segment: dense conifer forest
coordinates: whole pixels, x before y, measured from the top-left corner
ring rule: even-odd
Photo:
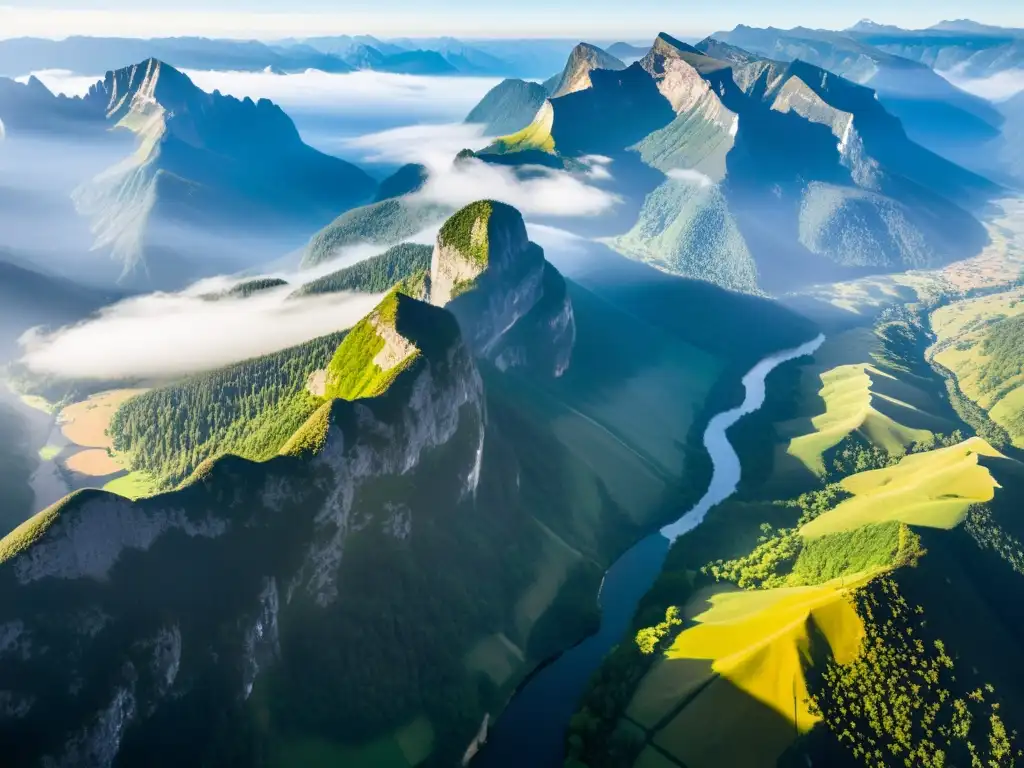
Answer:
[[[125,403],[113,417],[109,430],[115,450],[128,455],[131,469],[146,471],[155,476],[160,487],[171,488],[188,477],[203,460],[229,452],[254,460],[270,459],[322,402],[307,390],[307,382],[314,372],[325,367],[346,333],[341,332],[321,337],[292,348],[236,364],[213,372],[192,376],[174,384],[150,391]]]

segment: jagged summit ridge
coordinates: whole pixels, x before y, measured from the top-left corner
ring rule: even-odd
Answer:
[[[592,87],[590,73],[596,69],[602,69],[615,71],[625,69],[626,65],[621,60],[601,49],[586,43],[580,43],[574,48],[569,57],[567,63],[557,84],[552,90],[550,98],[555,98]]]
[[[109,72],[75,106],[77,114],[136,137],[135,150],[92,179],[81,182],[72,195],[78,213],[92,222],[93,249],[108,254],[122,269],[120,282],[148,287],[174,288],[206,275],[250,266],[254,251],[278,252],[344,211],[371,198],[376,184],[364,171],[345,161],[323,154],[304,144],[292,120],[273,102],[204,92],[180,71],[152,57],[140,63]],[[225,239],[239,246],[235,249],[210,246]],[[234,262],[218,267],[217,259]]]
[[[107,72],[103,80],[92,86],[84,101],[98,111],[102,110],[108,121],[139,133],[152,130],[154,121],[159,121],[159,130],[169,132],[190,143],[205,146],[239,142],[246,143],[247,133],[255,132],[261,140],[272,140],[277,144],[293,145],[301,142],[298,132],[290,118],[274,103],[266,99],[237,98],[223,95],[218,90],[208,94],[194,84],[188,76],[162,61],[152,58],[137,64]]]

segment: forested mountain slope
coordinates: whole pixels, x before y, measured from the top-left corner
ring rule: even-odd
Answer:
[[[486,712],[497,713],[513,688],[533,666],[588,631],[603,566],[700,490],[707,467],[687,444],[703,427],[702,405],[733,360],[688,343],[686,327],[661,327],[565,281],[526,236],[522,217],[508,206],[482,200],[462,210],[442,227],[432,256],[429,304],[395,290],[333,349],[322,403],[271,458],[259,464],[230,455],[203,462],[180,489],[134,502],[97,491],[80,492],[34,517],[0,543],[0,623],[7,639],[0,663],[8,688],[0,720],[0,738],[13,765],[40,765],[50,759],[93,764],[250,764],[260,755],[274,766],[305,762],[311,753],[357,766],[387,759],[447,764],[460,759]],[[193,423],[173,426],[183,457],[202,444],[191,432],[245,422],[254,411],[270,414],[305,372],[284,359],[252,362],[152,394],[152,398],[186,398]],[[768,333],[733,335],[732,349],[753,357],[810,330],[784,310],[757,303],[777,321],[763,325]],[[724,314],[746,305],[717,290]]]

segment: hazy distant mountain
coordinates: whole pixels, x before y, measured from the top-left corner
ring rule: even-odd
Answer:
[[[744,49],[727,43],[709,36],[695,45],[696,50],[712,58],[739,67],[764,60],[760,57]]]
[[[398,197],[418,191],[426,183],[428,176],[428,169],[421,164],[411,163],[403,166],[379,183],[375,197],[373,202],[379,202],[386,199]]]
[[[731,32],[719,33],[714,37],[769,59],[781,61],[803,60],[875,90],[884,106],[902,121],[910,137],[927,147],[956,161],[982,168],[987,151],[983,146],[998,136],[1002,118],[989,103],[957,88],[926,65],[876,47],[871,43],[876,36],[798,28],[790,30],[752,28],[741,25]]]
[[[648,49],[644,47],[638,46],[623,42],[618,42],[609,46],[605,49],[607,53],[623,61],[628,62],[638,59],[644,56]]]
[[[508,63],[508,69],[494,74],[527,79],[543,79],[562,69],[569,54],[579,39],[523,38],[503,39],[466,39],[466,43],[487,54]],[[422,47],[429,47],[431,43],[418,40],[415,42]]]
[[[0,75],[18,76],[45,69],[63,69],[82,74],[93,74],[129,65],[148,58],[156,58],[180,69],[252,71],[298,72],[315,69],[333,73],[342,73],[358,69],[371,69],[393,73],[443,75],[457,74],[488,75],[530,74],[518,64],[453,38],[426,40],[383,41],[371,36],[333,36],[282,40],[271,43],[203,38],[161,38],[147,39],[92,37],[74,37],[59,41],[31,38],[0,40]]]
[[[538,111],[548,97],[548,91],[543,85],[516,79],[506,79],[490,90],[466,117],[465,122],[483,124],[485,134],[491,136],[512,134],[530,124]]]
[[[863,19],[845,30],[847,32],[854,32],[875,34],[878,33],[900,33],[903,31],[899,26],[880,24],[869,19]]]
[[[802,61],[782,62],[760,59],[736,47],[708,39],[699,45],[727,58],[710,57],[697,48],[662,33],[644,58],[622,71],[592,70],[591,87],[548,100],[532,125],[486,150],[534,164],[537,152],[568,161],[589,154],[609,155],[615,191],[628,198],[637,195],[635,157],[663,174],[660,186],[647,194],[633,228],[608,242],[623,253],[685,276],[708,279],[730,288],[783,290],[794,285],[851,275],[940,264],[973,253],[985,241],[984,229],[963,207],[976,207],[997,191],[996,186],[915,144],[871,90]]]
[[[29,328],[40,325],[55,328],[78,321],[103,306],[122,297],[119,293],[88,288],[61,277],[42,273],[17,262],[12,255],[0,247],[0,364],[15,356],[19,348],[15,342]]]
[[[858,30],[852,34],[858,40],[885,52],[915,61],[942,72],[950,72],[959,77],[972,78],[986,78],[1000,73],[1024,68],[1024,30],[1008,29],[983,25],[968,21],[947,22],[927,30],[904,30],[887,28],[883,30]]]
[[[0,78],[0,120],[12,137],[22,132],[36,132],[59,133],[79,130],[85,127],[99,128],[100,119],[94,111],[83,110],[81,100],[51,93],[41,81],[32,75],[24,84],[7,78]]]
[[[281,41],[282,44],[303,44],[321,52],[343,57],[347,57],[356,47],[363,46],[372,48],[387,56],[403,52],[405,48],[381,40],[373,36],[361,35],[354,36],[340,35],[298,39],[298,40]]]
[[[319,52],[311,48],[275,48],[261,42],[198,38],[161,38],[149,39],[94,37],[72,37],[62,40],[23,38],[0,40],[0,75],[17,76],[44,69],[64,69],[81,74],[92,75],[131,65],[149,58],[156,58],[181,69],[261,71],[270,66],[282,71],[303,71],[310,68],[331,72],[347,72],[353,68],[339,57]]]
[[[406,51],[383,58],[374,68],[380,71],[405,74],[430,75],[447,75],[456,74],[459,70],[436,51],[414,50],[416,51]]]
[[[401,38],[388,41],[395,45],[402,46],[408,50],[421,50],[438,52],[448,62],[460,72],[464,74],[491,75],[506,75],[513,74],[515,67],[508,61],[477,46],[452,37],[413,39]]]
[[[376,69],[388,57],[379,50],[365,44],[356,44],[344,54],[344,58],[347,63],[356,70],[369,69]]]
[[[248,267],[293,247],[340,212],[371,198],[376,184],[363,171],[344,161],[320,153],[304,144],[288,115],[266,99],[256,102],[202,92],[181,72],[152,58],[138,65],[110,72],[82,100],[55,97],[37,82],[19,87],[32,108],[7,113],[0,97],[0,118],[10,125],[8,141],[35,135],[15,130],[34,115],[45,116],[50,131],[61,130],[66,143],[53,147],[54,155],[87,136],[134,135],[134,147],[124,145],[119,161],[92,178],[81,178],[73,196],[78,212],[92,224],[94,250],[109,254],[120,266],[122,283],[149,287],[172,287],[202,275]]]
[[[1018,138],[1024,134],[1024,91],[998,105],[1006,120],[1004,133],[1006,138],[1001,142],[998,150],[1000,161],[1005,164],[1008,170],[1015,178],[1020,179],[1024,178],[1024,145]]]
[[[941,21],[928,29],[932,30],[948,32],[1002,36],[1011,35],[1024,36],[1024,28],[1009,28],[984,24],[967,19]]]

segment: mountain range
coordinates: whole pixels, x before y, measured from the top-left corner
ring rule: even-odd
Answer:
[[[314,743],[319,754],[365,766],[394,753],[412,764],[460,760],[486,712],[499,706],[528,667],[589,628],[593,612],[575,596],[597,588],[602,564],[641,529],[692,494],[702,466],[685,448],[690,431],[703,428],[691,409],[726,369],[725,350],[745,361],[762,353],[761,340],[744,339],[739,327],[708,335],[686,317],[654,322],[652,296],[705,316],[762,316],[774,344],[801,337],[807,323],[765,301],[651,273],[643,308],[621,295],[614,302],[566,281],[528,237],[521,214],[504,204],[481,200],[455,213],[441,226],[424,281],[400,284],[344,336],[323,372],[323,395],[311,398],[309,417],[261,464],[233,455],[203,461],[178,489],[134,502],[103,491],[81,491],[31,519],[0,542],[4,691],[0,733],[12,763],[244,763],[269,754],[281,764],[302,763]],[[189,409],[165,409],[158,389],[146,395],[137,426],[164,426],[130,434],[127,419],[115,419],[116,444],[175,431],[187,439],[200,422],[223,412],[236,389],[199,392]],[[636,430],[652,397],[664,405],[659,429]],[[168,589],[165,581],[168,566],[186,560],[191,566]],[[668,371],[692,371],[684,391]],[[171,397],[185,397],[188,380],[170,385]],[[645,398],[634,397],[631,382],[646,379]]]
[[[789,30],[752,28],[740,25],[730,32],[716,33],[716,38],[743,48],[765,58],[785,62],[802,60],[874,90],[887,110],[900,119],[909,136],[926,147],[955,161],[979,169],[986,168],[987,144],[998,138],[1001,118],[997,110],[987,101],[962,91],[934,71],[931,66],[869,43],[858,34],[799,28]]]
[[[1024,30],[991,26],[967,20],[942,22],[924,30],[907,30],[898,27],[860,24],[848,30],[850,36],[888,53],[919,62],[941,72],[951,72],[963,78],[985,78],[1004,72],[1013,72],[1024,67]]]
[[[127,286],[173,288],[202,276],[248,267],[288,250],[341,211],[372,198],[377,183],[352,164],[321,153],[304,144],[290,118],[269,100],[241,100],[200,90],[183,73],[153,58],[109,73],[80,100],[51,95],[39,81],[31,78],[27,86],[0,80],[0,116],[7,128],[6,143],[28,147],[51,158],[73,142],[103,142],[118,159],[92,177],[78,179],[72,195],[78,213],[90,223],[93,240],[82,246],[109,256],[120,271],[118,281]]]
[[[33,369],[32,353],[4,369],[0,390],[0,761],[15,768],[214,766],[397,768],[761,768],[1016,765],[1024,731],[1024,527],[1019,516],[1024,485],[1024,300],[1015,191],[950,158],[969,147],[1007,150],[1024,118],[1022,96],[995,106],[968,96],[925,67],[860,39],[903,31],[865,21],[841,33],[747,28],[689,43],[662,32],[649,46],[339,36],[279,41],[265,49],[374,66],[487,68],[532,58],[536,82],[516,68],[466,116],[488,136],[445,163],[406,163],[382,180],[305,145],[290,118],[273,103],[205,93],[170,63],[154,57],[108,73],[81,99],[53,95],[38,79],[0,81],[0,363],[30,325],[101,338],[94,355],[124,362],[116,319],[167,363],[146,380],[65,379]],[[256,357],[176,371],[179,347],[206,346],[241,317],[241,336],[357,301],[370,311]],[[162,301],[214,319],[177,343],[128,313]],[[609,204],[595,215],[556,215],[540,203],[584,188]],[[478,184],[494,178],[495,188],[464,206],[432,194],[436,186]],[[972,22],[949,22],[921,35],[990,35]],[[52,474],[71,493],[48,507],[36,487]],[[182,294],[148,296],[214,273],[222,277]],[[951,116],[941,132],[922,137],[925,114]],[[529,216],[500,198],[529,192]],[[1002,135],[1003,145],[984,139],[978,122]]]
[[[942,263],[975,252],[985,240],[984,230],[970,214],[999,188],[916,144],[872,90],[804,61],[778,62],[710,37],[693,47],[662,33],[644,58],[624,69],[593,69],[587,57],[572,57],[562,81],[589,83],[584,89],[544,100],[531,125],[476,154],[490,161],[535,163],[539,154],[564,161],[596,154],[614,158],[610,171],[642,164],[661,173],[655,189],[614,187],[627,198],[648,195],[631,230],[608,241],[615,249],[686,276],[710,279],[733,289],[780,291],[803,281],[822,281],[869,270],[888,270]]]
[[[153,57],[180,69],[291,73],[314,69],[332,73],[342,73],[365,69],[384,72],[425,75],[534,76],[550,72],[555,66],[546,62],[563,61],[574,42],[554,40],[550,41],[484,41],[464,42],[451,37],[437,38],[381,40],[365,34],[286,39],[268,42],[188,37],[142,39],[74,36],[58,41],[36,38],[17,38],[0,41],[0,74],[14,77],[45,69],[63,69],[86,75],[124,67]]]

